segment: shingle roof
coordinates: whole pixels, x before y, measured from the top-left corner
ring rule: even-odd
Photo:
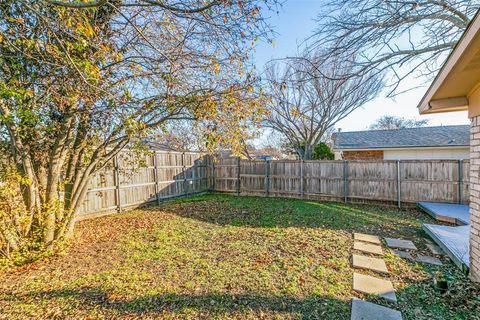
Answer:
[[[456,125],[454,126],[440,126],[430,127],[408,128],[385,130],[375,130],[348,132],[340,132],[336,133],[334,145],[334,149],[372,149],[430,147],[467,146],[469,146],[470,133],[468,125]]]

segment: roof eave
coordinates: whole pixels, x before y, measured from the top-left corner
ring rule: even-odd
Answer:
[[[468,99],[464,96],[449,97],[445,99],[435,100],[431,100],[447,78],[472,40],[476,35],[480,27],[480,11],[479,9],[464,33],[462,35],[445,62],[437,75],[417,106],[420,114],[425,114],[443,112],[463,111],[468,109]]]
[[[419,106],[419,110],[420,114],[425,114],[443,112],[449,112],[464,111],[468,110],[469,101],[467,97],[463,96],[458,96],[460,97],[455,97],[443,99],[433,100],[424,103]]]

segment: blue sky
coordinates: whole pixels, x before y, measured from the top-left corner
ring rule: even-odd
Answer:
[[[258,70],[262,70],[265,63],[271,59],[282,58],[294,55],[297,51],[297,44],[302,44],[305,38],[311,35],[315,28],[315,19],[321,8],[322,0],[286,0],[278,15],[272,12],[270,22],[276,33],[275,38],[275,46],[265,42],[259,43],[254,56],[254,60]],[[381,94],[378,98],[368,103],[362,108],[355,111],[336,126],[344,131],[364,130],[378,118],[384,115],[392,115],[420,119],[430,119],[429,125],[441,125],[464,124],[469,123],[466,112],[458,112],[423,116],[419,115],[416,107],[428,87],[420,86],[418,79],[410,79],[403,84],[407,87],[418,87],[413,90],[398,96],[393,100]]]

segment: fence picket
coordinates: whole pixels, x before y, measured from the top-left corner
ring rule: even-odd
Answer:
[[[142,165],[135,161],[128,160],[128,152],[121,153],[113,159],[113,167],[107,167],[93,176],[86,199],[79,210],[81,215],[120,211],[140,204],[210,191],[235,193],[239,195],[257,195],[290,197],[316,200],[355,201],[388,201],[398,204],[431,201],[468,203],[469,187],[469,160],[402,160],[401,163],[389,160],[375,161],[318,161],[276,160],[272,161],[242,160],[235,158],[216,160],[197,153],[189,153],[156,151],[154,157],[145,157]]]
[[[399,206],[404,203],[415,203],[419,201],[431,201],[457,203],[461,195],[462,204],[468,201],[468,161],[463,161],[459,164],[458,160],[406,160],[398,161],[394,160],[350,161],[306,161],[294,160],[270,160],[269,164],[268,195],[303,198],[318,200],[332,200],[348,202],[353,201],[386,201],[394,203]],[[241,165],[241,170],[236,170],[236,164],[230,160],[224,159],[216,163],[217,185],[222,185],[214,191],[235,193],[238,179],[237,173],[241,171],[242,194],[249,195],[266,195],[267,182],[265,169],[260,170],[256,167],[256,163],[265,165],[265,162],[242,160]]]
[[[195,194],[206,192],[209,187],[207,169],[207,157],[197,153],[184,153],[178,152],[156,151],[153,156],[147,155],[143,157],[136,155],[131,157],[128,152],[122,152],[113,159],[113,166],[104,168],[92,177],[85,200],[79,209],[79,217],[85,216],[110,213],[115,211],[119,212],[145,203],[154,202],[158,203],[165,199],[169,199],[188,194]]]

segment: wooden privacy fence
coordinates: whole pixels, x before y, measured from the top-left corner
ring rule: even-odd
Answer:
[[[402,203],[414,203],[420,201],[428,201],[458,203],[468,203],[469,195],[469,160],[458,160],[346,161],[310,161],[288,160],[269,161],[255,160],[242,160],[235,158],[223,159],[215,162],[209,157],[196,153],[157,151],[139,158],[124,151],[115,158],[110,165],[99,172],[92,178],[86,198],[79,211],[80,218],[95,215],[117,212],[151,202],[156,202],[181,196],[186,196],[210,191],[234,193],[238,195],[250,195],[291,197],[317,200],[348,201],[376,201]]]
[[[253,160],[241,160],[237,158],[223,159],[213,164],[212,177],[212,189],[219,192],[228,192],[240,195],[252,195],[275,196],[338,201],[371,201],[394,202],[399,206],[403,203],[415,203],[419,201],[426,201],[460,203],[468,203],[469,195],[469,160],[410,160],[394,161],[390,160],[376,161],[310,161],[288,160],[269,161]]]
[[[111,164],[95,174],[91,181],[86,198],[79,211],[79,217],[116,212],[150,202],[160,202],[161,200],[201,193],[209,190],[209,182],[207,174],[208,158],[198,153],[188,152],[172,152],[156,151],[140,157],[127,152],[122,152],[113,160]]]

